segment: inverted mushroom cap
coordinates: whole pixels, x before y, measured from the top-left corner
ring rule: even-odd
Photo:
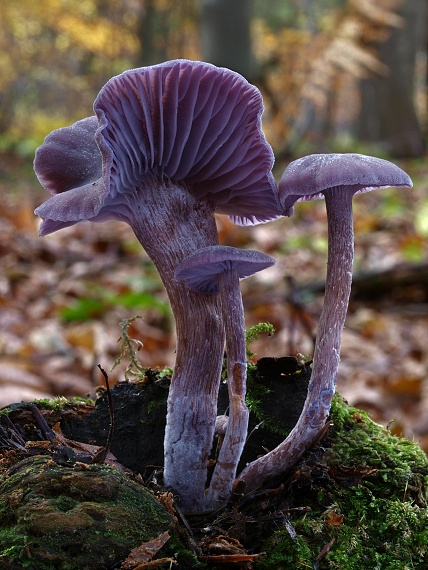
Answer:
[[[284,215],[291,215],[295,201],[309,200],[323,198],[326,191],[337,186],[348,186],[351,194],[366,192],[378,188],[393,187],[412,187],[412,182],[409,176],[400,168],[387,160],[359,154],[347,153],[343,154],[314,154],[303,157],[290,163],[284,171],[279,184],[279,192],[280,202]]]
[[[35,164],[38,177],[44,188],[53,194],[61,193],[72,189],[80,185],[81,180],[85,179],[88,184],[100,179],[102,172],[102,162],[100,152],[95,140],[95,134],[98,128],[98,122],[95,116],[81,120],[66,128],[54,131],[46,137],[43,146],[37,150]],[[58,145],[58,135],[62,132],[61,143]],[[86,158],[83,162],[82,155]]]
[[[211,201],[219,213],[228,214],[234,222],[246,225],[268,221],[279,216],[276,184],[272,175],[273,153],[261,129],[262,99],[259,91],[237,73],[205,63],[185,60],[176,60],[153,66],[131,70],[113,78],[102,88],[94,104],[96,115],[51,133],[36,153],[34,168],[42,185],[56,195],[37,209],[36,213],[45,219],[41,234],[84,220],[98,221],[108,218],[128,219],[130,215],[124,196],[142,190],[148,178],[169,179],[186,187],[197,200]],[[91,198],[83,199],[89,192],[93,194]]]
[[[187,257],[177,266],[174,276],[177,281],[184,281],[188,287],[202,293],[218,293],[218,278],[219,274],[232,270],[236,270],[240,279],[250,276],[275,264],[275,260],[273,258],[254,250],[244,250],[228,246],[211,246],[202,248]]]

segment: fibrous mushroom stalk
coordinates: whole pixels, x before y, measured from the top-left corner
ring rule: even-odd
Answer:
[[[238,465],[247,436],[249,412],[245,402],[246,390],[247,366],[246,341],[243,305],[239,280],[273,265],[275,261],[270,257],[254,250],[246,250],[225,246],[210,246],[201,249],[189,256],[176,268],[175,279],[186,284],[191,289],[219,297],[221,304],[221,312],[225,329],[227,361],[227,375],[229,399],[229,417],[225,431],[222,435],[222,442],[217,461],[207,492],[206,508],[210,510],[224,507],[230,498]]]
[[[210,203],[196,201],[184,187],[169,181],[163,181],[156,185],[149,183],[147,187],[128,198],[129,208],[136,212],[130,221],[132,229],[158,270],[167,291],[175,318],[177,335],[176,360],[168,398],[168,408],[165,444],[164,482],[180,495],[182,508],[187,511],[204,510],[204,493],[207,476],[208,459],[213,440],[217,408],[217,400],[224,346],[224,335],[218,296],[205,295],[189,289],[186,285],[174,279],[174,269],[184,257],[206,245],[216,245],[218,240],[215,221]]]
[[[286,471],[296,463],[302,455],[306,451],[317,441],[328,418],[332,400],[335,390],[337,373],[339,365],[342,333],[347,313],[351,288],[354,251],[354,242],[352,204],[352,194],[347,187],[337,187],[325,193],[328,223],[328,250],[327,273],[325,289],[325,300],[319,322],[310,382],[308,388],[308,393],[303,410],[297,423],[286,439],[272,451],[249,464],[238,476],[238,480],[245,483],[245,491],[248,492],[256,488],[269,478],[273,478]]]
[[[239,274],[235,268],[219,275],[219,288],[226,334],[227,368],[229,403],[229,419],[221,448],[207,494],[207,505],[209,509],[214,509],[225,505],[230,498],[238,464],[244,447],[248,432],[249,411],[245,402],[247,372],[244,312],[239,283]]]

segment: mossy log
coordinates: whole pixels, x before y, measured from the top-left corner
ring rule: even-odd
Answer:
[[[187,536],[186,547],[174,536],[158,556],[173,556],[176,569],[216,568],[220,556],[223,561],[222,568],[239,568],[242,561],[255,570],[291,570],[309,567],[319,570],[372,568],[382,570],[426,570],[428,563],[428,459],[417,443],[392,435],[388,430],[372,421],[367,413],[350,406],[337,394],[333,401],[329,423],[322,438],[293,469],[264,488],[248,495],[243,491],[235,494],[225,510],[188,517],[187,521],[177,512],[179,537]],[[83,464],[77,452],[65,454],[41,436],[26,404],[11,405],[5,412],[23,436],[32,439],[23,451],[4,450],[0,464],[0,568],[59,569],[63,570],[109,568],[126,558],[132,548],[170,528],[171,517],[150,493],[132,479],[136,472],[160,492],[162,482],[161,455],[152,456],[153,445],[161,450],[168,378],[150,370],[145,384],[120,384],[112,390],[116,417],[113,451],[131,472],[127,474],[111,466]],[[276,445],[296,420],[303,404],[310,369],[287,359],[262,359],[258,367],[250,371],[249,403],[252,410],[251,429],[257,427],[248,440],[245,461]],[[96,404],[58,401],[38,403],[39,408],[50,426],[59,423],[67,438],[104,445],[108,430],[108,407],[106,397],[100,397]],[[228,401],[220,400],[219,413],[225,413]],[[53,446],[55,454],[45,455]]]
[[[58,464],[49,456],[29,456],[2,473],[0,488],[0,567],[9,569],[28,568],[35,570],[92,570],[109,568],[126,557],[132,548],[168,530],[172,522],[172,518],[152,494],[115,468],[105,465],[90,465],[77,463],[70,467]]]

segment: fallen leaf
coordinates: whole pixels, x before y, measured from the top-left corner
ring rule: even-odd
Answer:
[[[337,514],[333,512],[329,512],[328,514],[328,518],[325,520],[325,524],[337,526],[339,526],[343,524],[344,516],[341,514]]]
[[[152,559],[157,553],[166,543],[170,539],[170,535],[167,531],[133,549],[125,561],[121,564],[120,568],[123,570],[130,570],[151,567],[164,563],[166,559],[152,561]]]

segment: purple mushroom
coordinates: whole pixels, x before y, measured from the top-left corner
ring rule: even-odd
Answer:
[[[225,505],[231,494],[237,467],[247,437],[248,425],[248,409],[245,402],[247,369],[246,344],[243,306],[239,280],[273,265],[276,260],[255,250],[244,250],[226,246],[210,246],[201,249],[190,255],[179,264],[175,272],[176,280],[185,282],[188,287],[201,293],[208,294],[219,293],[226,336],[227,370],[229,401],[229,419],[222,445],[207,494],[206,506],[211,510]]]
[[[316,199],[324,197],[326,202],[328,229],[328,260],[324,303],[317,334],[311,378],[303,411],[296,425],[286,439],[275,449],[248,465],[239,476],[239,480],[245,483],[246,492],[256,488],[269,477],[280,474],[296,463],[299,458],[319,437],[326,423],[335,389],[336,379],[340,356],[341,338],[348,307],[351,286],[354,249],[352,202],[354,194],[387,187],[412,187],[412,181],[406,173],[395,165],[385,160],[357,154],[317,154],[304,157],[293,162],[285,169],[279,185],[280,200],[284,215],[291,215],[296,201]]]
[[[35,210],[42,220],[40,236],[82,221],[121,220],[128,223],[157,268],[170,298],[177,329],[177,345],[175,369],[169,392],[167,426],[165,437],[165,483],[179,494],[184,510],[195,511],[203,508],[209,451],[212,443],[216,413],[216,405],[224,345],[224,333],[217,297],[196,293],[174,279],[174,268],[187,256],[198,249],[219,243],[213,212],[228,214],[233,222],[244,225],[270,221],[279,215],[276,184],[271,173],[273,154],[261,129],[262,99],[259,91],[236,73],[201,62],[177,60],[157,65],[128,71],[110,80],[101,90],[94,104],[95,116],[50,133],[36,153],[34,167],[41,184],[54,195]]]

